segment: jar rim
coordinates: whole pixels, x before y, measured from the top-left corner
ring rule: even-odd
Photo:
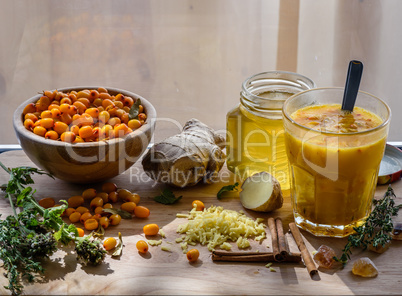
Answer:
[[[287,81],[289,85],[293,84],[293,86],[302,88],[304,86],[308,90],[316,87],[315,83],[309,78],[301,74],[293,72],[285,71],[268,71],[264,72],[258,73],[247,78],[242,84],[242,92],[246,93],[251,99],[260,99],[273,101],[277,101],[279,102],[284,100],[282,99],[277,99],[273,98],[267,99],[254,94],[249,91],[250,88],[246,86],[253,81],[259,81],[255,78],[261,77],[261,81],[266,75],[265,79],[272,79],[280,81]],[[288,79],[281,76],[289,76]],[[293,81],[289,78],[294,78]]]

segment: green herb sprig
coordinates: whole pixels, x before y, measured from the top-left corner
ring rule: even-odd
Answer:
[[[235,191],[239,191],[238,190],[239,183],[237,181],[236,183],[232,185],[228,185],[224,186],[218,191],[217,196],[218,200],[222,199],[223,196],[225,192]]]
[[[176,197],[174,193],[170,190],[168,189],[164,189],[159,196],[154,197],[154,200],[159,203],[167,205],[169,204],[173,204],[179,201],[182,197],[183,196]]]
[[[52,255],[58,248],[58,244],[67,245],[74,241],[78,259],[82,258],[85,263],[98,264],[103,260],[106,252],[100,242],[79,238],[77,228],[72,224],[68,225],[62,220],[61,215],[68,206],[65,200],[63,205],[47,209],[40,206],[36,201],[34,197],[35,190],[26,185],[33,184],[32,174],[52,176],[47,173],[36,168],[26,167],[8,168],[0,162],[0,166],[9,174],[9,182],[0,188],[6,192],[5,196],[9,201],[13,214],[0,221],[0,258],[6,271],[5,275],[8,279],[8,286],[4,286],[14,295],[19,295],[23,293],[22,276],[30,281],[34,280],[37,274],[43,273],[43,258]],[[16,212],[20,208],[20,213]]]
[[[374,207],[368,218],[362,226],[356,227],[354,229],[356,233],[353,234],[348,237],[348,242],[345,246],[340,257],[334,257],[335,260],[345,265],[350,258],[352,252],[352,248],[356,248],[360,247],[366,249],[370,244],[374,247],[380,246],[384,246],[391,241],[391,234],[393,227],[392,216],[396,216],[402,205],[395,205],[395,194],[390,184],[382,199],[373,201]]]

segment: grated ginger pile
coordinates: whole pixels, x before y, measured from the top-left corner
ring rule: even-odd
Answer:
[[[184,242],[181,247],[198,243],[203,245],[207,245],[209,251],[213,251],[218,246],[223,249],[229,250],[231,245],[226,242],[229,240],[235,242],[239,248],[248,248],[250,244],[247,238],[254,237],[257,242],[265,238],[265,225],[262,223],[263,219],[259,218],[254,220],[246,216],[244,213],[231,210],[226,210],[219,206],[212,206],[202,211],[196,211],[195,208],[190,211],[188,215],[177,214],[177,217],[185,218],[189,219],[188,223],[184,224],[178,226],[177,233],[186,234],[175,242]]]

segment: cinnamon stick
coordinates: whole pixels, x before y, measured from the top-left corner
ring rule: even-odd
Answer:
[[[237,252],[217,251],[213,251],[212,256],[212,261],[219,261],[242,262],[276,262],[275,255],[271,252]],[[292,254],[288,254],[286,258],[281,262],[292,262],[297,263],[301,261],[301,253],[294,253]]]
[[[283,226],[281,218],[276,218],[275,220],[277,233],[278,237],[278,241],[279,251],[283,258],[285,258],[289,253],[289,247],[284,233]]]
[[[278,235],[275,219],[271,217],[269,218],[268,219],[268,226],[270,230],[272,241],[272,253],[273,253],[276,260],[277,261],[281,261],[284,259],[280,252],[278,240]]]
[[[289,224],[289,226],[290,230],[294,238],[301,253],[301,255],[309,273],[311,277],[312,276],[317,273],[318,273],[318,271],[312,258],[310,254],[305,245],[304,241],[298,228],[294,222],[293,222]]]

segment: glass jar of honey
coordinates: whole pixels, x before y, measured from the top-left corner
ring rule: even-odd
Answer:
[[[277,178],[281,185],[282,190],[289,190],[290,186],[289,175],[289,168],[284,141],[284,130],[282,118],[282,107],[285,100],[295,94],[315,87],[314,82],[305,76],[295,73],[279,71],[273,71],[255,74],[243,82],[240,94],[240,104],[227,113],[227,134],[226,141],[227,165],[229,170],[236,174],[236,178],[242,180],[257,172],[266,171]]]

